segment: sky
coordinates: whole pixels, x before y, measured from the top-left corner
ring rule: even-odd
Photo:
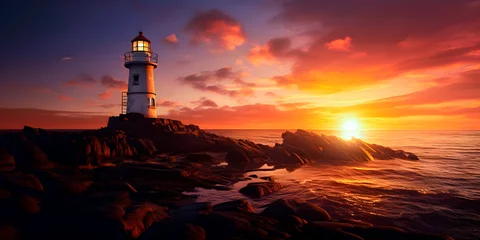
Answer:
[[[474,0],[324,0],[211,0],[59,1],[9,1],[0,7],[2,56],[0,60],[0,129],[14,129],[28,126],[57,129],[99,128],[106,126],[109,116],[119,115],[121,108],[121,92],[126,90],[129,70],[123,66],[123,54],[131,50],[131,41],[141,30],[152,43],[152,50],[159,55],[158,68],[154,70],[157,99],[157,112],[160,117],[175,119],[207,129],[338,129],[347,121],[355,121],[363,129],[460,130],[480,130],[480,0]]]

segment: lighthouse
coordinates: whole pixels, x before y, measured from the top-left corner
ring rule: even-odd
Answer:
[[[122,98],[122,112],[131,113],[139,113],[148,118],[157,118],[156,107],[156,96],[154,82],[154,70],[157,66],[158,59],[158,55],[152,52],[151,47],[151,42],[143,34],[143,32],[139,32],[139,35],[132,40],[131,51],[124,54],[124,66],[129,69],[128,90]]]

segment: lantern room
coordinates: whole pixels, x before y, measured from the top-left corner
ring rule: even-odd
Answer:
[[[143,32],[140,31],[138,36],[134,38],[131,42],[132,42],[132,51],[135,52],[151,52],[150,43],[151,43],[144,35],[143,37]]]

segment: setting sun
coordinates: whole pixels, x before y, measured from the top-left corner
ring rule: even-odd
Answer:
[[[344,120],[342,127],[342,137],[345,139],[350,139],[353,137],[359,137],[359,125],[357,120],[352,118]]]

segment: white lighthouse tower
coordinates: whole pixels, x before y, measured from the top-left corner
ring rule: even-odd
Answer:
[[[143,32],[139,32],[139,35],[132,40],[132,50],[126,53],[125,54],[125,67],[129,69],[128,91],[126,94],[126,113],[139,113],[148,118],[157,118],[156,107],[156,96],[154,82],[154,75],[153,70],[157,67],[158,55],[152,52],[151,47],[151,43],[147,38],[143,36]]]

